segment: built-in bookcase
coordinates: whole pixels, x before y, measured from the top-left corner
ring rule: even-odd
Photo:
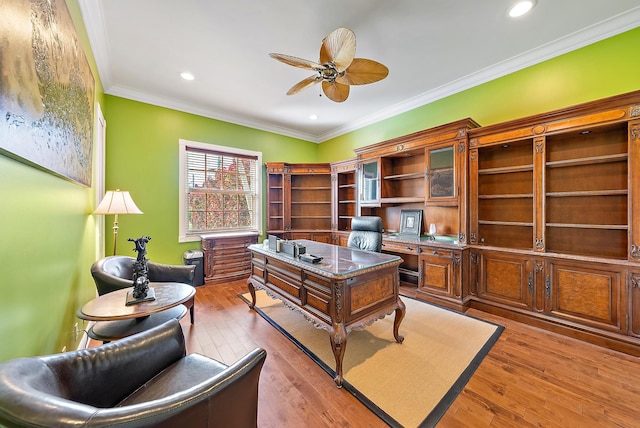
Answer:
[[[331,165],[334,196],[332,228],[335,231],[349,231],[351,226],[351,219],[357,215],[357,188],[356,159],[349,159],[332,163]]]
[[[532,138],[488,147],[478,151],[476,164],[477,188],[477,243],[500,247],[529,249],[533,248],[534,180],[533,147]]]
[[[330,165],[326,163],[308,164],[266,163],[267,177],[267,208],[268,212],[267,227],[267,233],[276,235],[284,238],[299,239],[307,238],[326,241],[330,238],[332,214],[332,198],[331,172]]]
[[[561,253],[626,259],[628,243],[628,152],[627,123],[611,125],[595,127],[547,137],[545,143],[545,163],[544,167],[545,187],[545,247],[547,251]]]

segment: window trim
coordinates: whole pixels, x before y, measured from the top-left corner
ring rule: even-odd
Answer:
[[[223,146],[193,141],[183,139],[179,139],[179,231],[178,242],[182,243],[189,242],[200,241],[202,236],[213,237],[257,235],[262,235],[262,226],[263,222],[262,213],[263,202],[262,197],[262,152],[253,151],[227,146]],[[233,155],[257,157],[256,163],[256,189],[257,195],[255,207],[255,213],[257,228],[253,230],[231,231],[212,232],[208,231],[200,233],[188,233],[188,228],[186,222],[186,196],[185,191],[186,187],[185,176],[187,146],[200,150],[221,152]]]

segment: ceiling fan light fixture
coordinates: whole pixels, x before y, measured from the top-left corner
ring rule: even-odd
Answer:
[[[273,58],[288,65],[313,71],[315,74],[299,82],[288,91],[286,95],[293,95],[310,86],[321,83],[323,92],[326,97],[335,102],[343,102],[349,97],[350,85],[361,85],[373,83],[386,78],[389,72],[388,68],[382,64],[366,58],[355,58],[356,41],[354,32],[347,28],[338,28],[323,39],[320,50],[319,62],[311,61],[293,56],[276,53],[268,54]]]
[[[536,4],[535,0],[522,0],[524,1],[519,1],[513,5],[509,11],[509,17],[519,17],[529,12]]]

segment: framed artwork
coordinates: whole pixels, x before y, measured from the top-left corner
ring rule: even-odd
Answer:
[[[0,4],[0,37],[0,143],[0,153],[86,186],[91,186],[92,164],[94,103],[94,78],[76,31],[65,0],[36,1],[26,0],[2,0]]]
[[[400,224],[399,233],[401,235],[407,235],[419,237],[421,233],[422,221],[422,210],[401,210]]]

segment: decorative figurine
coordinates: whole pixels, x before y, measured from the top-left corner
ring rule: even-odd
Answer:
[[[142,301],[152,300],[156,297],[153,294],[149,297],[149,291],[148,268],[147,264],[148,260],[145,256],[147,255],[146,245],[152,238],[148,236],[143,236],[137,239],[129,238],[128,241],[136,243],[134,249],[138,254],[133,266],[133,285],[132,300],[128,304],[138,303]]]

